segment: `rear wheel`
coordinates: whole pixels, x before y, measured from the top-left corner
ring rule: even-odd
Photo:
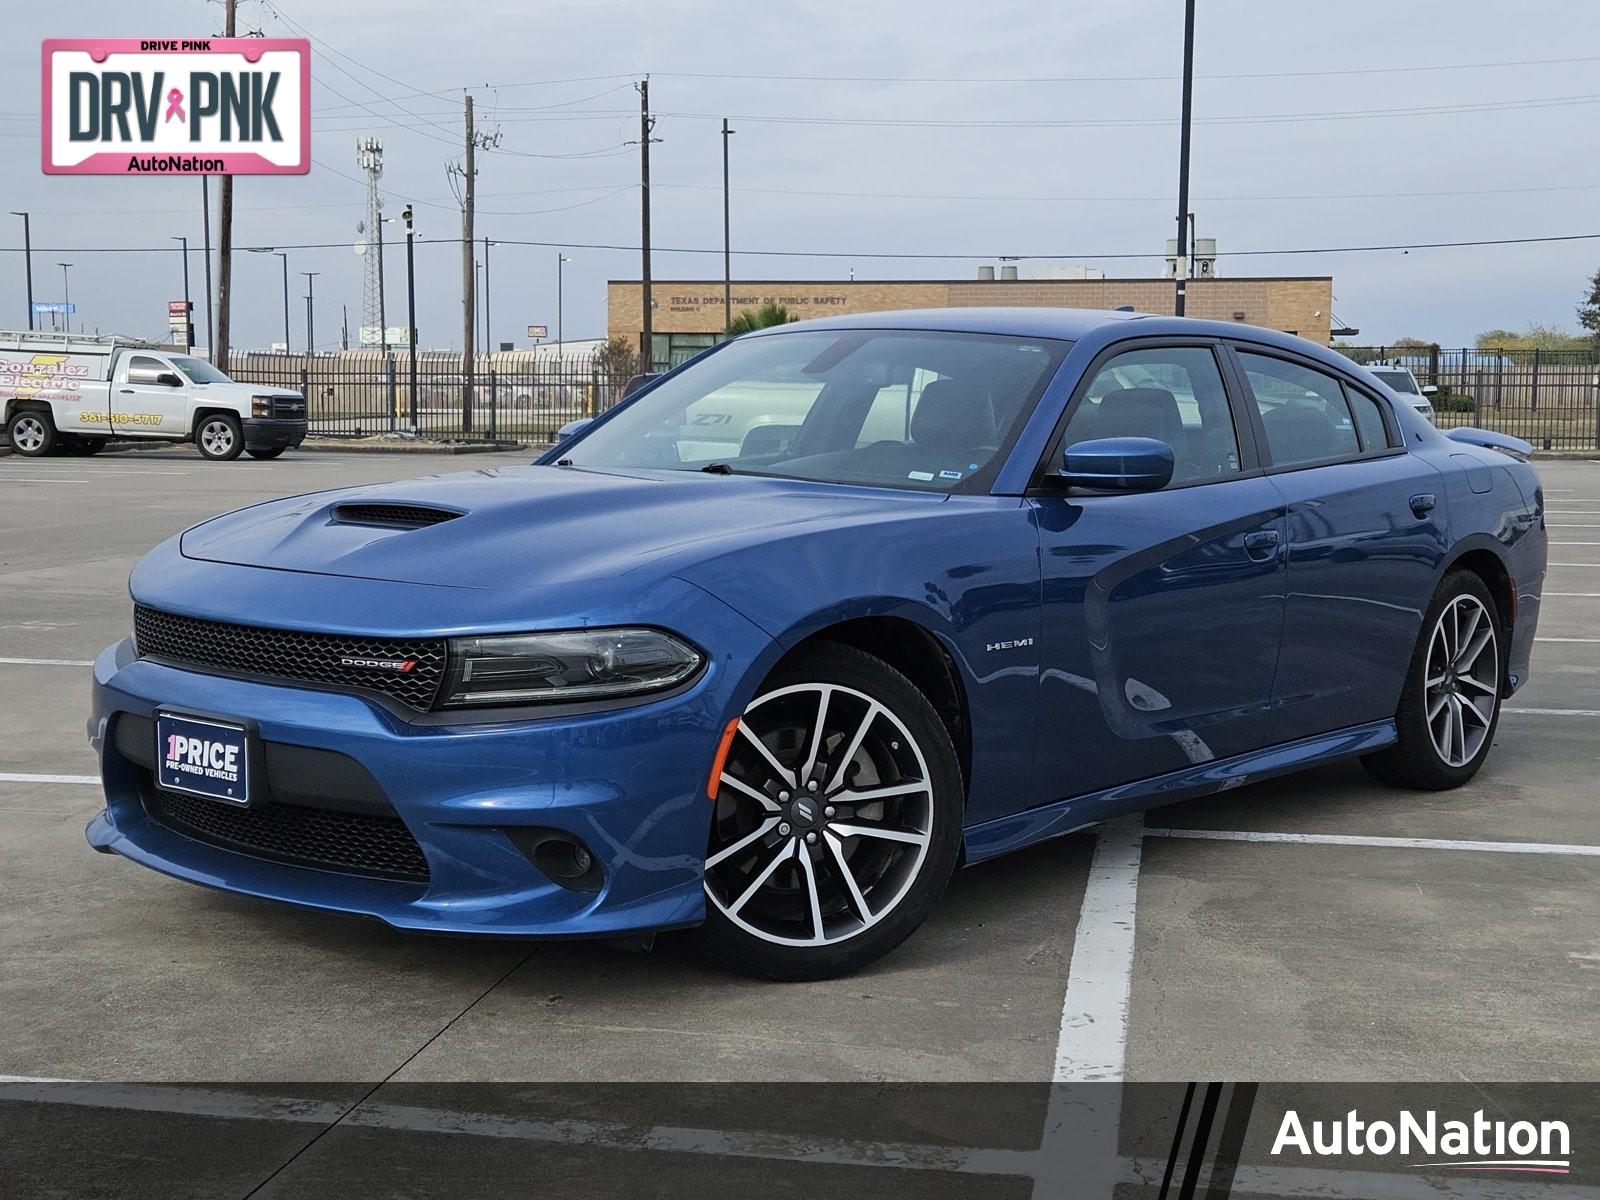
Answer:
[[[273,460],[285,453],[286,447],[279,446],[267,448],[248,449],[247,453],[254,459],[261,460]]]
[[[51,454],[58,444],[58,435],[49,413],[35,409],[24,409],[14,413],[7,426],[12,446],[17,453],[29,457],[41,457]]]
[[[1469,571],[1453,571],[1444,579],[1427,615],[1396,716],[1398,740],[1394,746],[1362,759],[1371,773],[1384,782],[1421,789],[1442,790],[1460,786],[1472,778],[1487,758],[1497,725],[1506,651],[1504,634],[1495,600],[1479,576]]]
[[[897,670],[851,646],[825,645],[804,652],[778,668],[746,709],[720,779],[706,859],[707,921],[696,933],[710,956],[743,973],[784,980],[821,979],[851,972],[891,951],[923,922],[953,874],[959,848],[964,786],[950,737],[926,697]]]
[[[195,442],[202,456],[213,461],[230,461],[237,458],[243,450],[243,435],[239,419],[231,413],[213,413],[202,417],[195,430]]]

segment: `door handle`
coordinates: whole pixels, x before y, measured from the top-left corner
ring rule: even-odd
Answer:
[[[1411,496],[1409,502],[1410,508],[1417,517],[1421,518],[1434,509],[1437,503],[1436,495],[1429,493],[1423,493]]]
[[[1280,540],[1279,532],[1272,530],[1258,530],[1246,534],[1244,538],[1244,547],[1250,558],[1263,561],[1275,556]]]
[[[119,390],[121,394],[135,394],[135,390],[131,388],[124,387]]]

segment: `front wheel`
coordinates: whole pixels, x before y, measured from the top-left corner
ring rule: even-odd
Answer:
[[[52,453],[58,443],[58,435],[49,413],[34,409],[22,409],[12,416],[7,427],[13,449],[19,454],[28,457],[43,457]]]
[[[743,973],[781,980],[823,979],[851,972],[890,952],[922,923],[945,888],[957,862],[963,806],[963,780],[950,736],[927,698],[905,676],[874,656],[844,645],[825,645],[803,652],[780,666],[743,714],[719,780],[705,865],[706,921],[696,934],[709,956]]]
[[[1426,790],[1443,790],[1460,786],[1473,777],[1487,758],[1497,726],[1506,652],[1505,637],[1495,599],[1480,577],[1469,571],[1453,571],[1445,577],[1427,614],[1396,716],[1397,744],[1362,759],[1370,772],[1384,782]]]
[[[195,442],[203,458],[215,461],[229,461],[238,458],[243,449],[243,434],[239,419],[231,413],[215,413],[204,416],[196,427]]]

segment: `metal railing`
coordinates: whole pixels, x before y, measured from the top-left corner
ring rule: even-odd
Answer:
[[[294,389],[306,395],[310,430],[314,436],[412,435],[440,441],[552,441],[558,428],[575,419],[593,416],[617,403],[631,374],[610,371],[602,357],[562,357],[524,352],[482,355],[477,359],[470,392],[459,353],[418,352],[414,383],[409,358],[404,352],[350,351],[316,355],[269,353],[234,354],[230,362],[230,375],[239,382]]]
[[[1384,362],[1408,367],[1422,385],[1432,384],[1440,390],[1432,399],[1437,424],[1443,427],[1472,426],[1506,433],[1523,439],[1544,450],[1600,450],[1600,349],[1564,350],[1453,349],[1412,347],[1338,347],[1339,351],[1364,366]]]

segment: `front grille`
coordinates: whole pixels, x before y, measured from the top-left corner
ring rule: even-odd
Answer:
[[[325,685],[334,689],[380,693],[418,711],[428,711],[436,698],[445,670],[446,646],[444,640],[409,640],[366,638],[248,626],[181,616],[136,604],[134,626],[138,655],[216,670],[220,673],[284,679]],[[356,663],[415,663],[407,671]]]
[[[455,519],[463,514],[457,511],[419,505],[372,503],[346,503],[336,505],[332,511],[333,520],[340,523],[409,529],[431,526]]]
[[[272,416],[277,419],[304,419],[308,413],[305,401],[300,398],[292,398],[274,397],[271,404]]]
[[[153,820],[181,834],[218,847],[280,862],[366,876],[425,883],[429,880],[429,867],[412,833],[398,816],[382,816],[274,802],[249,809],[152,787],[146,792],[146,808]]]

